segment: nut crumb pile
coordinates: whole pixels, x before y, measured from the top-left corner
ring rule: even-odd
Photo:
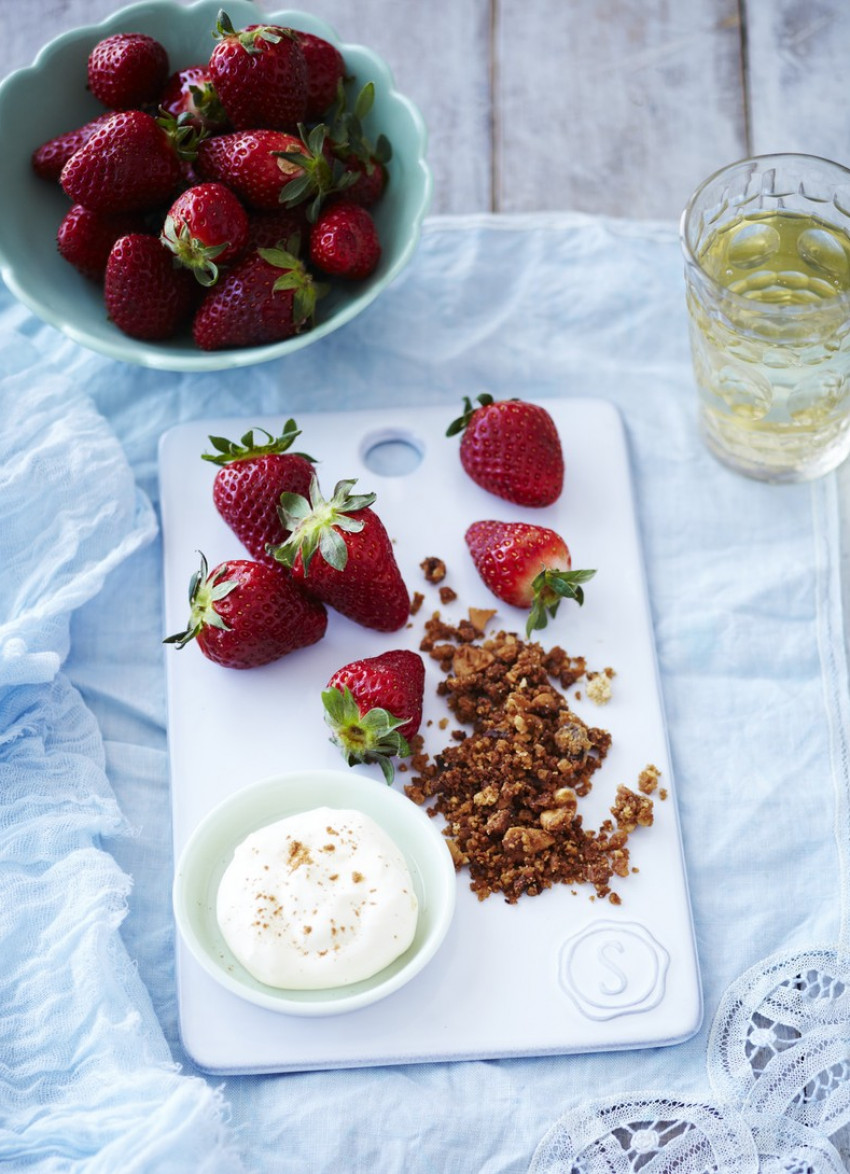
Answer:
[[[571,709],[563,691],[587,674],[584,658],[572,658],[560,647],[548,650],[502,630],[486,640],[472,618],[450,626],[436,613],[426,623],[421,649],[437,661],[445,675],[438,688],[455,718],[470,729],[453,731],[453,742],[432,759],[422,752],[422,738],[416,740],[411,766],[416,775],[404,789],[413,802],[429,805],[429,815],[442,814],[457,869],[468,867],[472,889],[481,901],[498,892],[512,905],[523,895],[535,895],[556,884],[594,886],[597,895],[619,905],[621,899],[611,888],[612,877],[626,878],[630,870],[627,840],[635,829],[653,824],[653,802],[648,793],[656,787],[659,771],[651,764],[640,774],[641,793],[619,785],[611,814],[596,831],[585,829],[578,801],[591,790],[593,776],[606,758],[612,739],[607,731],[587,725]]]

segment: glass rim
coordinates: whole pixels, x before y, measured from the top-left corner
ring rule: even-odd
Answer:
[[[679,234],[680,244],[687,266],[695,271],[707,286],[735,305],[752,308],[756,305],[766,317],[780,314],[784,316],[803,317],[846,306],[850,307],[850,289],[837,293],[827,301],[817,303],[777,306],[741,295],[723,285],[703,268],[687,239],[686,224],[697,200],[707,187],[724,174],[750,163],[762,164],[770,160],[806,161],[834,168],[845,175],[850,186],[850,167],[828,158],[803,152],[771,152],[745,156],[719,167],[699,183],[686,203],[679,220]]]

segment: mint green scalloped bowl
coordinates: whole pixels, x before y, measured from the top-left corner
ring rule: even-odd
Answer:
[[[396,992],[423,970],[441,947],[453,921],[457,887],[455,867],[444,836],[427,813],[398,791],[357,772],[314,769],[269,777],[240,788],[213,808],[190,835],[176,862],[173,889],[173,910],[180,935],[195,960],[218,984],[244,1000],[273,1011],[300,1017],[330,1016],[361,1009]],[[219,928],[216,911],[218,886],[238,844],[249,834],[278,820],[319,807],[359,811],[376,822],[401,851],[409,868],[419,907],[416,931],[410,947],[392,963],[369,978],[345,986],[316,990],[288,990],[269,987],[251,976],[233,956]]]
[[[121,361],[169,371],[199,372],[230,369],[276,359],[316,342],[347,323],[369,306],[406,266],[414,253],[432,194],[433,181],[426,159],[427,131],[416,105],[397,90],[390,70],[376,53],[360,45],[343,43],[332,28],[311,15],[294,10],[265,13],[247,0],[200,0],[185,7],[170,0],[149,0],[119,10],[99,24],[77,28],[52,40],[39,53],[32,65],[15,71],[0,84],[0,123],[4,128],[4,165],[0,174],[0,273],[11,292],[32,312],[84,347]],[[339,47],[357,86],[374,81],[376,98],[365,128],[373,141],[382,131],[394,147],[388,187],[374,213],[382,244],[382,259],[376,272],[368,280],[337,288],[320,301],[316,325],[309,332],[275,344],[204,353],[187,337],[155,343],[129,339],[107,319],[101,289],[78,274],[57,252],[56,230],[70,203],[60,188],[35,176],[30,161],[32,150],[53,136],[84,124],[105,110],[86,89],[86,64],[89,52],[100,39],[120,31],[141,31],[157,38],[167,48],[171,71],[205,61],[213,46],[212,31],[222,6],[237,27],[256,22],[276,23],[322,36]]]

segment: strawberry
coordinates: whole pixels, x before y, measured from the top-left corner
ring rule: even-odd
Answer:
[[[315,222],[324,202],[330,195],[342,192],[352,181],[334,155],[327,128],[324,124],[317,124],[308,133],[303,127],[299,128],[300,139],[297,146],[284,152],[282,157],[300,169],[301,173],[292,179],[281,194],[281,200],[289,209],[309,201],[305,213],[309,223]]]
[[[248,215],[238,198],[229,188],[219,182],[207,182],[197,184],[185,190],[174,202],[167,213],[161,235],[162,242],[182,265],[192,271],[200,284],[206,286],[214,285],[219,276],[219,266],[229,265],[243,253],[248,243]]]
[[[467,396],[464,400],[464,413],[449,426],[446,435],[451,436],[461,433],[460,458],[463,468],[473,481],[488,492],[522,506],[543,507],[552,504],[562,493],[564,474],[564,461],[557,429],[549,413],[540,406],[516,399],[496,401],[488,394],[478,396],[479,407],[475,409]]]
[[[425,672],[424,662],[419,654],[408,650],[391,650],[375,656],[350,662],[334,672],[322,694],[326,720],[332,731],[332,740],[339,747],[349,767],[359,763],[379,763],[388,784],[394,779],[392,757],[407,757],[410,753],[410,741],[418,731],[422,718]]]
[[[187,67],[172,74],[167,81],[159,101],[159,107],[176,120],[182,118],[189,121],[198,131],[213,134],[221,133],[229,125],[227,116],[213,85],[208,64]]]
[[[248,247],[252,249],[286,247],[291,253],[299,253],[302,241],[307,237],[308,227],[305,207],[301,205],[291,209],[284,207],[271,211],[249,213],[249,240]]]
[[[266,549],[284,541],[289,533],[282,525],[278,512],[279,498],[285,491],[303,495],[308,493],[313,474],[313,459],[305,454],[287,451],[300,432],[292,419],[288,419],[279,437],[274,437],[264,429],[258,429],[266,437],[266,444],[250,430],[237,443],[216,435],[208,437],[216,452],[202,454],[202,458],[219,466],[213,483],[213,500],[219,514],[257,561],[279,566]]]
[[[396,631],[406,623],[410,610],[410,599],[395,558],[391,541],[381,520],[370,507],[376,498],[374,493],[355,495],[351,493],[355,480],[338,481],[331,500],[325,501],[314,474],[309,497],[284,493],[279,501],[282,525],[291,531],[289,538],[269,551],[276,559],[292,569],[293,575],[316,597],[360,625],[383,632]]]
[[[186,630],[166,638],[164,642],[182,648],[193,639],[207,658],[225,668],[247,669],[270,663],[300,648],[314,644],[324,636],[328,619],[325,608],[300,590],[285,570],[249,560],[232,560],[221,563],[209,573],[206,558],[202,554],[200,567],[190,581],[190,616]]]
[[[342,278],[358,280],[368,277],[376,268],[381,256],[381,245],[373,219],[365,208],[346,199],[342,199],[325,208],[319,215],[310,232],[309,253],[311,262],[326,274]]]
[[[167,52],[161,43],[148,35],[140,33],[118,33],[102,40],[95,45],[89,56],[87,66],[88,87],[92,94],[106,106],[114,110],[134,109],[156,101],[168,75],[169,66]]]
[[[299,30],[296,35],[306,62],[306,86],[307,94],[304,118],[306,122],[318,122],[336,100],[339,87],[345,76],[345,62],[339,50],[328,41],[316,35]]]
[[[104,282],[104,299],[109,316],[118,328],[131,337],[146,340],[160,340],[172,337],[189,317],[194,306],[197,284],[189,271],[176,264],[173,257],[156,236],[142,233],[132,233],[118,238],[110,253],[106,266]]]
[[[530,610],[525,632],[546,627],[550,617],[554,617],[562,599],[571,598],[581,605],[584,600],[582,584],[594,576],[595,570],[571,570],[571,556],[564,540],[553,530],[527,522],[476,521],[466,531],[465,540],[475,566],[485,584],[496,597],[513,606]]]
[[[293,129],[304,119],[307,99],[307,67],[297,34],[291,29],[273,25],[254,24],[237,31],[225,12],[221,11],[213,35],[218,39],[209,61],[210,77],[228,116],[235,129]]]
[[[303,153],[303,142],[298,136],[272,129],[234,131],[203,140],[198,147],[196,165],[197,171],[203,178],[226,183],[250,208],[270,211],[280,207],[285,187],[294,180],[304,175],[304,168],[287,158],[287,153]]]
[[[71,156],[62,168],[60,183],[71,200],[93,210],[111,213],[151,209],[173,197],[180,179],[180,154],[183,150],[183,132],[170,133],[154,117],[140,110],[129,110],[112,114],[97,127],[82,147]]]
[[[342,159],[346,173],[352,176],[352,180],[345,188],[346,199],[367,208],[377,203],[383,194],[389,177],[385,164],[374,154],[361,158],[352,152]]]
[[[392,156],[391,142],[381,133],[374,144],[367,138],[362,125],[373,105],[375,93],[374,83],[368,82],[360,90],[351,109],[347,108],[345,91],[342,86],[338,87],[337,101],[331,116],[329,136],[334,153],[344,166],[347,179],[345,186],[346,198],[367,207],[375,203],[382,195],[388,179],[387,164]]]
[[[96,118],[76,128],[58,135],[41,144],[33,153],[31,159],[33,170],[43,179],[58,182],[64,165],[72,155],[82,147],[99,127],[113,116],[113,112],[105,112]]]
[[[81,273],[90,280],[103,281],[110,250],[118,238],[127,234],[145,231],[145,222],[142,213],[122,213],[112,216],[90,210],[76,203],[64,217],[57,232],[57,243],[60,254]]]
[[[207,293],[194,318],[192,333],[197,346],[209,351],[230,347],[252,346],[286,339],[309,328],[314,316],[316,301],[325,291],[317,286],[295,253],[276,248],[258,250],[244,257]]]

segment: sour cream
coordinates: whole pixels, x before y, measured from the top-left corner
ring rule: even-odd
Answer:
[[[275,822],[254,832],[238,845],[218,887],[216,916],[226,943],[240,963],[259,981],[276,988],[317,990],[352,984],[375,975],[405,951],[414,939],[418,915],[418,904],[408,866],[399,848],[375,821],[360,812],[322,807]]]

